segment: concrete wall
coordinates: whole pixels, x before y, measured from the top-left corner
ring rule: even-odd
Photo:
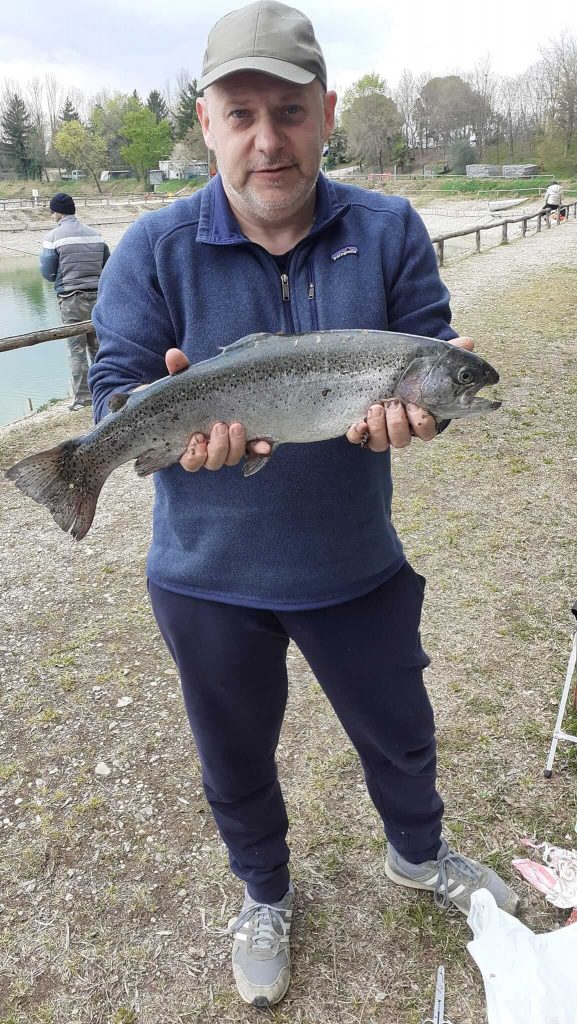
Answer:
[[[483,178],[496,177],[501,175],[501,167],[497,165],[483,164],[466,165],[466,175],[470,178]]]

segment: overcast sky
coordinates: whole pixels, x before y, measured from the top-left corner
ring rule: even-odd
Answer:
[[[494,72],[511,75],[523,70],[539,58],[539,45],[547,45],[558,31],[577,36],[577,0],[556,0],[548,5],[540,0],[488,0],[472,4],[459,0],[415,0],[388,4],[380,0],[304,0],[296,5],[312,19],[328,65],[329,85],[340,91],[367,71],[378,71],[394,88],[403,69],[436,74],[472,70],[476,61],[490,55]],[[131,91],[136,88],[144,98],[152,88],[162,89],[183,68],[198,77],[208,31],[221,14],[242,5],[234,0],[212,0],[195,4],[194,0],[79,0],[73,5],[65,4],[59,17],[58,4],[47,4],[45,0],[24,0],[24,4],[5,3],[0,21],[0,82],[5,77],[24,85],[29,78],[51,72],[65,87],[74,86],[91,95],[101,89]]]

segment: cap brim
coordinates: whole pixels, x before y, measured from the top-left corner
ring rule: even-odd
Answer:
[[[200,79],[197,84],[197,88],[200,92],[210,85],[221,79],[229,76],[237,72],[249,70],[260,72],[299,85],[307,85],[315,79],[315,74],[286,61],[270,57],[247,56],[223,63]]]

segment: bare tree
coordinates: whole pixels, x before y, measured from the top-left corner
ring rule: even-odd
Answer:
[[[483,158],[486,150],[487,140],[494,117],[495,103],[497,88],[497,80],[491,69],[491,57],[487,55],[476,64],[472,73],[464,77],[478,98],[477,108],[478,112],[475,128],[476,141],[479,158]]]
[[[48,113],[50,137],[51,144],[58,128],[59,113],[64,99],[64,91],[59,83],[53,74],[45,74],[44,79],[44,92],[46,99],[46,104]]]
[[[548,48],[540,50],[545,71],[545,78],[549,87],[551,100],[550,109],[550,116],[556,127],[563,133],[564,145],[564,156],[567,156],[577,132],[577,39],[563,32],[559,38],[551,43]]]
[[[410,148],[414,148],[416,143],[415,110],[415,103],[418,93],[417,83],[413,75],[410,70],[405,69],[402,73],[397,87],[393,94],[394,101],[404,120],[404,130],[406,145]]]

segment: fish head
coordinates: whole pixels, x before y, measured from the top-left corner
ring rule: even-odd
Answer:
[[[476,354],[445,342],[441,353],[414,357],[397,384],[396,395],[401,401],[414,403],[429,412],[438,420],[477,416],[499,408],[502,402],[475,397],[482,388],[495,384],[499,381],[499,374],[490,364]]]

